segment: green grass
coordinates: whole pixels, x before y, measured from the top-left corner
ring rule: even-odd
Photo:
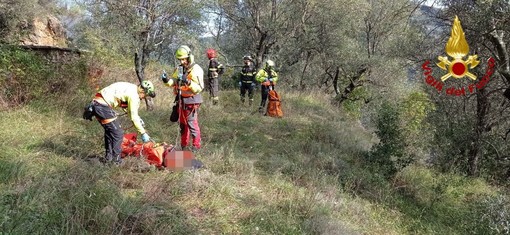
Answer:
[[[407,168],[390,182],[365,170],[361,161],[362,156],[374,143],[374,137],[355,120],[329,104],[326,98],[282,90],[284,118],[278,119],[261,116],[256,111],[257,105],[249,107],[240,103],[237,91],[221,90],[219,106],[212,106],[207,100],[201,108],[199,117],[203,138],[203,149],[196,155],[207,167],[197,171],[177,172],[153,170],[143,173],[136,169],[141,159],[129,159],[123,167],[111,168],[90,160],[89,156],[102,155],[102,129],[98,123],[81,120],[81,110],[91,95],[81,91],[68,100],[44,103],[39,101],[23,107],[0,113],[0,135],[4,139],[0,145],[0,234],[348,234],[457,234],[492,231],[487,228],[489,223],[477,221],[482,215],[474,204],[479,200],[495,195],[497,191],[479,180],[440,174],[419,166]],[[158,141],[178,145],[179,137],[177,124],[169,122],[171,90],[157,85],[159,89],[154,111],[147,111],[142,104],[141,115],[151,136]],[[124,126],[131,126],[126,118],[121,117]]]

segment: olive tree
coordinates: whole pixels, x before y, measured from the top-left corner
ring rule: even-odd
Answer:
[[[81,2],[90,14],[89,23],[96,25],[99,30],[95,33],[104,41],[106,46],[115,48],[121,54],[133,55],[136,73],[140,82],[145,79],[144,74],[145,68],[151,56],[162,57],[164,52],[167,52],[179,38],[183,38],[190,34],[199,34],[201,30],[197,26],[201,19],[200,11],[201,7],[200,3],[193,1],[155,0],[127,0],[123,1],[109,0],[82,0]]]

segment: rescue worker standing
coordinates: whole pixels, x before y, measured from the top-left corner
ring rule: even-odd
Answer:
[[[155,97],[154,85],[149,81],[143,81],[140,86],[126,82],[116,82],[100,90],[93,99],[92,104],[94,112],[94,115],[101,124],[105,131],[104,135],[105,155],[106,162],[110,163],[119,164],[122,162],[121,155],[121,146],[124,132],[120,125],[117,115],[113,108],[120,108],[125,109],[134,126],[140,134],[144,143],[150,141],[150,137],[144,128],[144,123],[138,114],[141,99],[144,99],[146,95],[153,97]]]
[[[248,91],[249,105],[251,105],[253,101],[253,91],[256,84],[255,77],[256,71],[254,66],[253,65],[253,59],[248,55],[247,55],[243,57],[244,66],[242,68],[239,84],[240,88],[240,98],[242,103],[244,104],[246,91]]]
[[[224,68],[222,64],[217,61],[217,54],[215,50],[211,48],[209,48],[206,52],[207,56],[209,60],[208,73],[208,78],[207,87],[209,91],[210,97],[211,97],[213,101],[213,105],[214,105],[218,104],[219,98],[219,83],[220,75],[222,75],[224,71]]]
[[[179,119],[181,139],[181,149],[183,150],[187,149],[191,135],[193,137],[191,150],[195,151],[201,148],[201,135],[198,120],[198,113],[200,105],[203,101],[202,95],[200,93],[204,87],[204,80],[203,82],[204,71],[199,65],[194,63],[194,57],[191,52],[191,49],[187,46],[180,46],[175,53],[175,58],[179,61],[180,65],[174,71],[169,79],[164,73],[161,80],[168,86],[174,88],[174,92],[179,100]]]
[[[275,65],[275,64],[272,60],[268,60],[264,63],[264,67],[258,71],[255,77],[255,80],[260,83],[261,83],[261,101],[259,109],[259,112],[263,114],[264,110],[268,96],[269,91],[276,83],[278,79],[278,76],[274,69]]]

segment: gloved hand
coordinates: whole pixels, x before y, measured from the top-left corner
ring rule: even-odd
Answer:
[[[170,80],[169,79],[167,75],[166,71],[163,71],[163,73],[161,77],[162,81],[165,83],[166,83]]]
[[[251,84],[251,88],[252,86],[254,88],[256,85],[255,81],[254,83],[253,81]]]
[[[240,88],[242,86],[242,82],[241,81],[238,83]]]
[[[189,81],[188,80],[185,76],[182,76],[177,79],[183,83],[183,84],[187,85]]]
[[[269,81],[272,82],[273,82],[273,78],[269,78]]]
[[[143,142],[146,143],[150,141],[150,137],[147,133],[143,133],[141,137]]]

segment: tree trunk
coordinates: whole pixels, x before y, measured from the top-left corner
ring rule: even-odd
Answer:
[[[368,69],[367,67],[362,67],[351,77],[349,78],[350,82],[344,89],[343,93],[342,93],[338,102],[340,104],[346,100],[349,99],[349,95],[353,92],[355,88],[360,87],[364,85],[362,81],[359,81],[360,79]],[[337,72],[335,76],[337,79],[338,75],[339,69],[337,66]]]
[[[336,95],[338,96],[340,93],[338,86],[338,82],[339,74],[340,70],[338,66],[337,67],[335,73],[335,75],[333,79],[333,84],[334,90]]]
[[[497,69],[500,75],[508,82],[510,82],[510,60],[505,41],[504,40],[504,32],[495,30],[487,35],[487,36],[494,46],[496,50],[496,55],[495,55],[498,65]],[[504,93],[504,96],[508,99],[510,99],[510,88],[507,88]]]
[[[300,85],[300,89],[303,90],[307,87],[306,86],[304,82],[305,80],[304,75],[305,77],[305,73],[308,67],[308,63],[311,56],[311,53],[309,52],[306,53],[305,63],[303,67],[302,73],[301,74]],[[311,78],[314,79],[316,78]]]
[[[135,53],[135,71],[140,84],[144,79],[144,69],[147,62],[146,60],[147,57],[144,56],[145,52],[142,52],[140,57],[138,53]],[[144,98],[146,104],[147,110],[153,110],[153,103],[151,98],[146,96],[145,99]]]
[[[485,89],[479,89],[476,95],[477,101],[476,125],[475,129],[475,133],[472,139],[468,154],[469,154],[468,159],[468,174],[471,176],[477,176],[479,172],[478,170],[479,166],[479,161],[481,153],[480,149],[481,147],[481,141],[486,128],[488,110],[490,105],[488,99]]]
[[[490,40],[496,49],[497,56],[498,71],[509,83],[510,81],[510,61],[506,45],[504,39],[504,32],[493,31],[492,33],[488,34],[488,36]]]

